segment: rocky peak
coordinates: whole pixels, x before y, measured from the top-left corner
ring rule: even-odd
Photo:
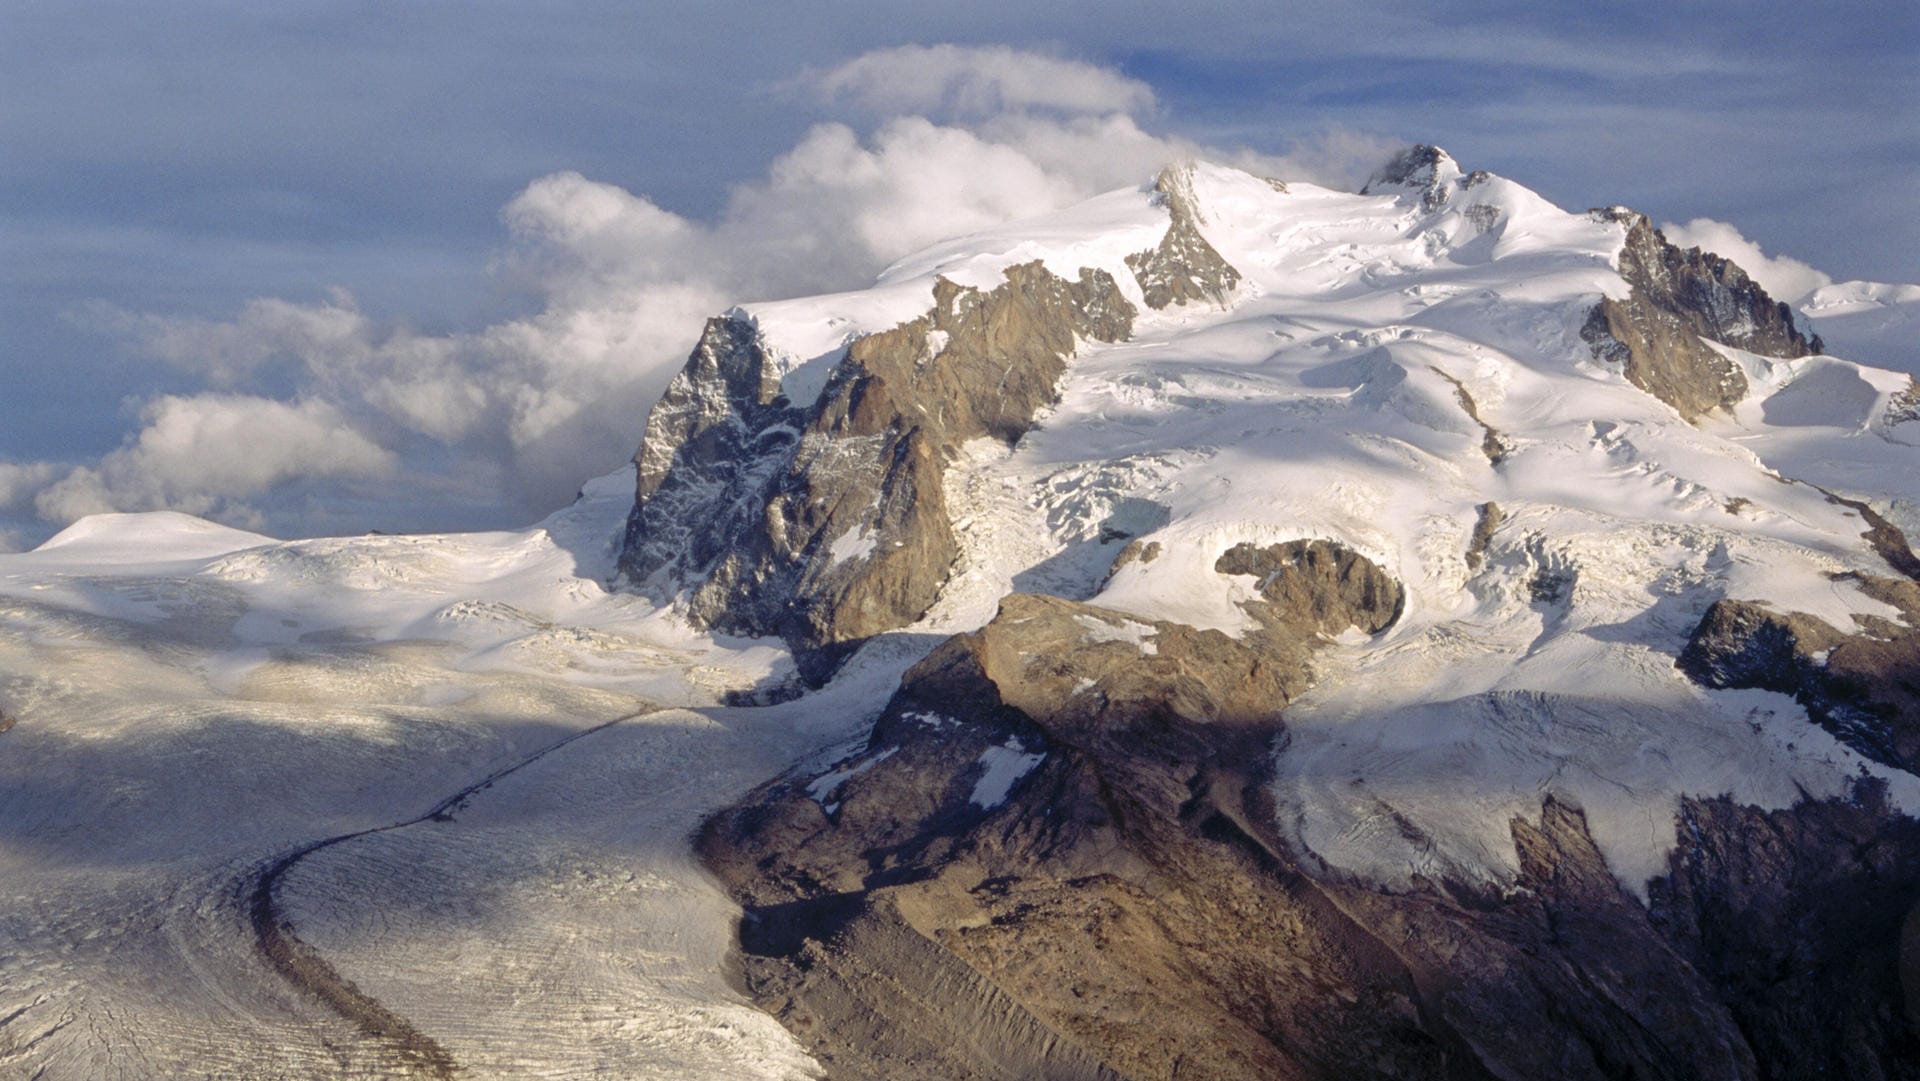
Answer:
[[[1202,301],[1225,308],[1241,276],[1200,233],[1206,218],[1193,189],[1193,164],[1169,166],[1158,175],[1154,187],[1157,201],[1168,210],[1172,222],[1158,247],[1128,256],[1125,263],[1133,271],[1147,305],[1155,310]]]
[[[741,317],[715,319],[652,413],[636,461],[640,475],[619,563],[626,580],[663,596],[685,592],[689,616],[700,626],[734,634],[783,637],[792,647],[804,678],[818,683],[866,637],[913,623],[934,603],[958,552],[945,506],[942,472],[961,443],[985,435],[1011,442],[1031,427],[1038,412],[1055,401],[1066,361],[1081,340],[1117,341],[1130,335],[1135,311],[1107,272],[1085,269],[1071,282],[1036,262],[1007,267],[1002,285],[986,291],[938,279],[926,314],[850,343],[816,402],[796,406],[780,392],[776,367],[754,329]]]
[[[1581,334],[1599,358],[1622,365],[1626,379],[1693,420],[1717,409],[1728,409],[1747,395],[1748,384],[1739,367],[1706,344],[1710,341],[1771,357],[1791,359],[1819,353],[1824,347],[1817,337],[1809,339],[1797,329],[1790,306],[1774,300],[1735,263],[1697,248],[1681,249],[1667,240],[1645,215],[1619,207],[1591,211],[1595,219],[1624,225],[1626,232],[1617,267],[1631,288],[1626,300],[1604,299],[1593,310]]]
[[[991,235],[930,254],[929,306],[896,327],[852,342],[815,403],[787,402],[751,326],[716,321],[650,427],[628,566],[684,591],[695,618],[723,631],[784,634],[814,682],[860,641],[924,613],[957,565],[1016,585],[984,627],[945,640],[908,672],[856,752],[795,767],[704,827],[700,852],[741,905],[741,984],[840,1077],[1685,1077],[1910,1076],[1917,1043],[1898,1016],[1900,927],[1920,895],[1920,831],[1911,818],[1920,604],[1913,582],[1861,577],[1852,528],[1902,574],[1920,574],[1905,538],[1868,504],[1832,495],[1861,525],[1781,482],[1829,436],[1747,425],[1741,450],[1718,426],[1696,431],[1641,396],[1650,393],[1690,419],[1743,400],[1747,384],[1716,344],[1793,357],[1818,348],[1735,265],[1671,245],[1641,214],[1614,207],[1587,221],[1419,146],[1375,174],[1364,198],[1287,193],[1222,169],[1179,167],[1076,218],[1100,234]],[[1135,316],[1106,275],[1021,264],[990,288],[965,275],[1011,251],[1085,251],[1177,317],[1139,321],[1140,344],[1089,357],[1050,427],[1008,457],[968,458],[966,525],[950,521],[943,467],[964,438],[1024,439],[1078,341],[1127,336]],[[1628,383],[1568,364],[1563,333],[1605,287],[1586,336]],[[1795,734],[1792,707],[1700,692],[1686,678],[1714,687],[1765,687],[1794,696],[1824,733]],[[1108,531],[1124,503],[1153,501],[1152,527]],[[1699,621],[1675,675],[1646,665]],[[1818,618],[1745,598],[1815,597]],[[1476,249],[1447,240],[1461,221],[1492,237]],[[1875,376],[1860,408],[1883,410],[1890,382]],[[1110,540],[1131,539],[1096,592]],[[1464,696],[1461,672],[1505,673]],[[698,442],[741,451],[715,466]],[[1360,552],[1405,568],[1410,589]]]
[[[1462,177],[1462,169],[1444,149],[1426,144],[1416,144],[1402,150],[1374,173],[1359,192],[1364,195],[1397,194],[1401,192],[1415,192],[1420,194],[1422,208],[1428,211],[1436,210],[1447,202],[1450,184]]]

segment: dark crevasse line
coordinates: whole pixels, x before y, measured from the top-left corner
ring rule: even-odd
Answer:
[[[289,870],[314,853],[361,837],[403,829],[429,821],[449,823],[474,795],[507,776],[576,741],[645,714],[635,713],[608,721],[559,740],[454,792],[420,815],[407,820],[312,841],[282,853],[266,862],[257,872],[251,884],[241,884],[257,948],[272,968],[293,987],[314,997],[376,1041],[392,1049],[414,1075],[438,1079],[452,1079],[459,1069],[446,1049],[336,971],[314,947],[300,939],[278,904],[277,889]]]

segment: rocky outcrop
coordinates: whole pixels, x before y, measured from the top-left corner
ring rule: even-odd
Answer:
[[[1013,594],[983,630],[947,641],[909,673],[860,754],[820,776],[778,780],[709,823],[698,842],[707,862],[743,902],[742,973],[747,989],[843,1078],[1053,1077],[1082,1076],[1161,1077],[1296,1076],[1303,1060],[1286,1047],[1296,1042],[1337,1070],[1384,1062],[1441,1062],[1445,1051],[1409,1029],[1412,1010],[1394,975],[1353,979],[1366,992],[1350,1001],[1320,1002],[1322,988],[1281,957],[1301,946],[1346,972],[1368,939],[1342,919],[1331,938],[1302,935],[1302,908],[1326,909],[1324,898],[1292,899],[1262,871],[1273,859],[1246,831],[1278,708],[1305,686],[1304,649],[1273,649],[1283,619],[1241,639],[1044,596]],[[1378,627],[1392,620],[1391,608],[1367,607],[1371,567],[1324,544],[1265,571],[1272,579],[1338,581],[1346,568],[1347,599],[1289,605],[1301,585],[1275,586],[1272,607],[1303,620],[1345,609]],[[948,1013],[981,1017],[977,1030],[1012,1034],[983,1051],[919,1020]],[[1309,1033],[1355,1032],[1379,1015],[1400,1020],[1334,1051]],[[1268,973],[1213,938],[1216,928],[1274,967]],[[1034,1066],[1033,1048],[1072,1049],[1065,1066]],[[890,994],[853,995],[851,986],[907,987],[897,1010]],[[843,931],[858,922],[885,949],[862,949]],[[930,980],[957,989],[951,1004],[929,997]]]
[[[1397,194],[1405,191],[1419,195],[1421,208],[1428,212],[1436,211],[1448,202],[1452,183],[1462,177],[1461,169],[1453,158],[1442,148],[1425,144],[1417,144],[1401,150],[1385,165],[1374,173],[1360,191],[1362,195]],[[1488,175],[1477,171],[1469,178],[1476,184],[1484,181]]]
[[[1548,796],[1538,817],[1510,823],[1521,871],[1508,889],[1419,880],[1400,892],[1342,879],[1291,848],[1276,830],[1266,765],[1286,741],[1283,708],[1305,685],[1307,648],[1348,613],[1363,627],[1388,626],[1399,601],[1370,563],[1327,542],[1233,550],[1223,572],[1263,576],[1262,625],[1239,639],[1048,597],[1013,594],[985,629],[947,641],[907,675],[861,752],[822,774],[778,779],[705,826],[699,851],[744,907],[740,962],[743,985],[841,1079],[1093,1077],[1150,1078],[1776,1078],[1917,1075],[1913,1034],[1900,1025],[1900,923],[1920,892],[1920,824],[1888,812],[1875,789],[1770,814],[1718,799],[1683,805],[1680,846],[1644,905],[1614,880],[1578,808]]]
[[[1674,952],[1716,989],[1756,1062],[1755,1076],[1767,1078],[1839,1077],[1905,1079],[1920,1077],[1920,1028],[1902,1016],[1903,921],[1920,896],[1920,822],[1888,807],[1881,784],[1862,780],[1848,799],[1806,801],[1791,809],[1768,812],[1723,798],[1681,801],[1681,845],[1669,860],[1669,874],[1649,884],[1650,921]]]
[[[1144,302],[1154,310],[1201,301],[1225,308],[1242,275],[1201,235],[1202,212],[1192,189],[1192,165],[1170,167],[1159,174],[1153,189],[1173,220],[1158,247],[1125,258],[1141,289]]]
[[[803,677],[818,683],[865,638],[915,621],[932,605],[958,552],[943,497],[942,473],[957,446],[980,435],[1015,441],[1055,399],[1065,364],[1081,339],[1113,341],[1128,337],[1135,313],[1108,273],[1083,269],[1077,281],[1062,279],[1036,262],[1007,268],[1003,285],[985,292],[939,279],[926,315],[851,343],[815,402],[792,402],[782,391],[778,369],[751,324],[741,316],[713,319],[683,370],[651,413],[639,454],[637,490],[619,565],[628,581],[664,593],[688,590],[687,612],[700,625],[729,634],[782,636],[793,648]]]
[[[1761,689],[1792,695],[1816,722],[1867,758],[1910,771],[1920,770],[1920,584],[1897,579],[1855,575],[1847,576],[1867,595],[1899,609],[1903,622],[1868,617],[1859,628],[1843,631],[1804,613],[1781,612],[1757,603],[1723,598],[1708,609],[1676,663],[1685,674],[1707,687]]]
[[[1809,339],[1797,329],[1790,306],[1773,300],[1735,264],[1710,252],[1674,247],[1645,215],[1617,208],[1593,212],[1604,220],[1617,221],[1628,227],[1617,267],[1631,289],[1626,299],[1605,298],[1593,309],[1581,333],[1599,358],[1621,365],[1628,381],[1674,408],[1688,421],[1734,405],[1746,395],[1748,384],[1739,367],[1704,343],[1709,340],[1765,356],[1792,359],[1821,352],[1824,348],[1817,335]]]
[[[1292,641],[1310,642],[1355,627],[1371,635],[1385,630],[1400,617],[1405,597],[1401,585],[1364,556],[1328,540],[1298,540],[1262,547],[1245,543],[1233,546],[1218,559],[1213,570],[1224,575],[1251,575],[1262,600],[1243,605],[1264,627],[1270,649]]]
[[[1847,508],[1860,518],[1867,526],[1860,538],[1894,570],[1910,579],[1920,581],[1920,557],[1914,553],[1904,532],[1877,511],[1867,501],[1850,499],[1816,485],[1810,485],[1820,491],[1831,504]]]
[[[1478,572],[1483,565],[1494,534],[1504,519],[1504,513],[1496,502],[1489,501],[1478,506],[1475,524],[1470,534],[1468,547],[1465,554],[1465,561],[1469,572]]]
[[[1511,449],[1507,438],[1483,419],[1480,415],[1477,404],[1463,382],[1435,366],[1431,370],[1454,387],[1457,400],[1463,412],[1481,429],[1482,437],[1480,448],[1483,455],[1491,465],[1498,466],[1505,460]]]

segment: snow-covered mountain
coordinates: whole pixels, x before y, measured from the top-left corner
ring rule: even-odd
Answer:
[[[185,1074],[758,1077],[1665,1077],[1912,1076],[1920,970],[1920,834],[1920,564],[1905,538],[1920,519],[1920,399],[1893,327],[1920,287],[1835,284],[1789,309],[1716,255],[1677,248],[1632,210],[1564,211],[1517,184],[1416,146],[1353,195],[1195,162],[1061,213],[946,242],[891,267],[869,291],[737,307],[717,318],[648,420],[634,469],[591,483],[576,505],[526,533],[279,542],[168,514],[88,519],[31,554],[0,557],[0,881],[0,1064],[51,1078]]]

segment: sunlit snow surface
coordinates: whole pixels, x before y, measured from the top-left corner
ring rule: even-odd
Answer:
[[[30,555],[0,557],[0,711],[19,720],[0,743],[0,1076],[75,1078],[392,1076],[398,1068],[381,1047],[277,976],[256,952],[240,890],[265,860],[302,842],[418,817],[447,795],[570,735],[627,716],[480,790],[448,820],[363,837],[318,852],[289,871],[278,894],[299,935],[354,985],[440,1044],[467,1077],[809,1077],[817,1072],[780,1026],[729,992],[720,973],[735,911],[695,863],[686,840],[703,816],[858,720],[898,676],[899,659],[801,709],[715,709],[719,691],[752,685],[788,664],[784,651],[760,642],[711,642],[642,602],[602,588],[633,488],[631,470],[594,482],[576,505],[529,532],[437,537],[368,537],[283,543],[171,514],[87,519]]]
[[[1456,188],[1435,213],[1414,195],[1357,197],[1201,165],[1192,180],[1204,234],[1245,277],[1230,305],[1143,312],[1133,341],[1082,348],[1056,407],[1017,448],[974,443],[949,470],[947,500],[964,552],[929,619],[868,648],[827,689],[775,708],[720,708],[722,693],[784,678],[791,663],[777,643],[711,640],[666,609],[604,587],[633,489],[630,471],[592,482],[576,505],[526,532],[279,542],[174,514],[88,518],[32,554],[0,556],[0,713],[18,723],[0,735],[0,1075],[70,1078],[389,1076],[381,1046],[281,979],[256,952],[241,891],[267,861],[318,839],[417,819],[451,794],[575,735],[581,737],[476,791],[449,816],[346,841],[299,861],[279,890],[286,917],[341,976],[436,1042],[469,1077],[809,1077],[817,1071],[782,1029],[731,993],[720,974],[735,912],[697,868],[686,839],[704,815],[798,762],[830,803],[835,775],[902,671],[941,635],[980,626],[1014,588],[1088,599],[1139,616],[1240,632],[1250,581],[1211,569],[1233,544],[1330,537],[1363,552],[1406,584],[1406,615],[1378,638],[1346,634],[1318,654],[1319,686],[1289,709],[1274,789],[1284,828],[1329,869],[1394,885],[1417,873],[1503,881],[1515,863],[1508,822],[1552,794],[1582,806],[1615,873],[1633,890],[1662,869],[1679,796],[1729,794],[1770,807],[1837,792],[1860,772],[1887,776],[1900,805],[1920,808],[1920,781],[1859,760],[1778,695],[1702,692],[1675,672],[1672,659],[1709,603],[1722,596],[1764,600],[1850,628],[1853,614],[1888,614],[1833,572],[1890,573],[1861,541],[1862,521],[1795,477],[1870,502],[1918,536],[1920,425],[1888,412],[1907,375],[1827,357],[1785,363],[1739,354],[1754,392],[1734,413],[1691,426],[1593,359],[1577,332],[1597,297],[1626,291],[1611,265],[1622,227],[1559,210],[1499,177]],[[1123,257],[1155,245],[1168,219],[1144,188],[939,246],[889,269],[877,291],[744,307],[775,355],[791,398],[815,395],[848,338],[921,313],[936,273],[987,288],[1006,265],[1038,258],[1066,277],[1096,265],[1140,299]],[[1904,286],[1815,297],[1879,348]],[[1038,752],[1008,745],[975,800],[996,804]],[[1494,500],[1506,514],[1478,571],[1465,558],[1478,506]],[[1461,389],[1507,449],[1491,464]],[[1159,543],[1157,556],[1107,571],[1128,540]],[[1152,646],[1150,627],[1119,623],[1100,631]],[[833,555],[861,559],[860,537]]]
[[[1211,570],[1233,544],[1329,537],[1361,550],[1406,584],[1407,614],[1376,641],[1345,636],[1320,653],[1321,687],[1291,709],[1275,790],[1285,828],[1332,869],[1395,885],[1416,874],[1502,881],[1514,871],[1510,818],[1535,815],[1548,793],[1582,806],[1618,877],[1635,892],[1664,867],[1680,795],[1727,795],[1768,806],[1842,792],[1862,772],[1887,777],[1900,804],[1920,808],[1920,783],[1859,759],[1778,695],[1704,692],[1674,670],[1673,659],[1709,604],[1722,596],[1760,600],[1852,629],[1855,614],[1892,615],[1833,573],[1893,573],[1859,538],[1865,523],[1801,479],[1871,503],[1920,535],[1913,464],[1920,425],[1888,414],[1908,375],[1824,357],[1785,363],[1728,351],[1748,372],[1753,394],[1735,413],[1692,425],[1597,361],[1577,333],[1597,299],[1627,292],[1613,266],[1624,226],[1560,209],[1497,176],[1455,186],[1439,211],[1423,211],[1416,196],[1357,197],[1294,183],[1285,193],[1257,177],[1202,165],[1192,178],[1207,238],[1246,277],[1231,305],[1144,313],[1132,342],[1086,346],[1066,379],[1061,405],[1011,453],[983,440],[949,472],[949,499],[967,550],[938,613],[959,624],[982,622],[1009,588],[1061,593],[1148,617],[1241,632],[1249,581]],[[1143,246],[1138,209],[1113,196],[1078,211],[1105,231],[1095,240],[1030,225],[936,248],[893,269],[889,283],[940,272],[983,286],[999,266],[1036,257],[1071,275],[1077,258],[1107,269],[1138,299],[1120,255]],[[1479,506],[1492,500],[1506,515],[1478,572],[1465,559]],[[1126,538],[1159,543],[1159,556],[1107,572]],[[1506,448],[1498,466],[1486,459],[1484,421]]]

